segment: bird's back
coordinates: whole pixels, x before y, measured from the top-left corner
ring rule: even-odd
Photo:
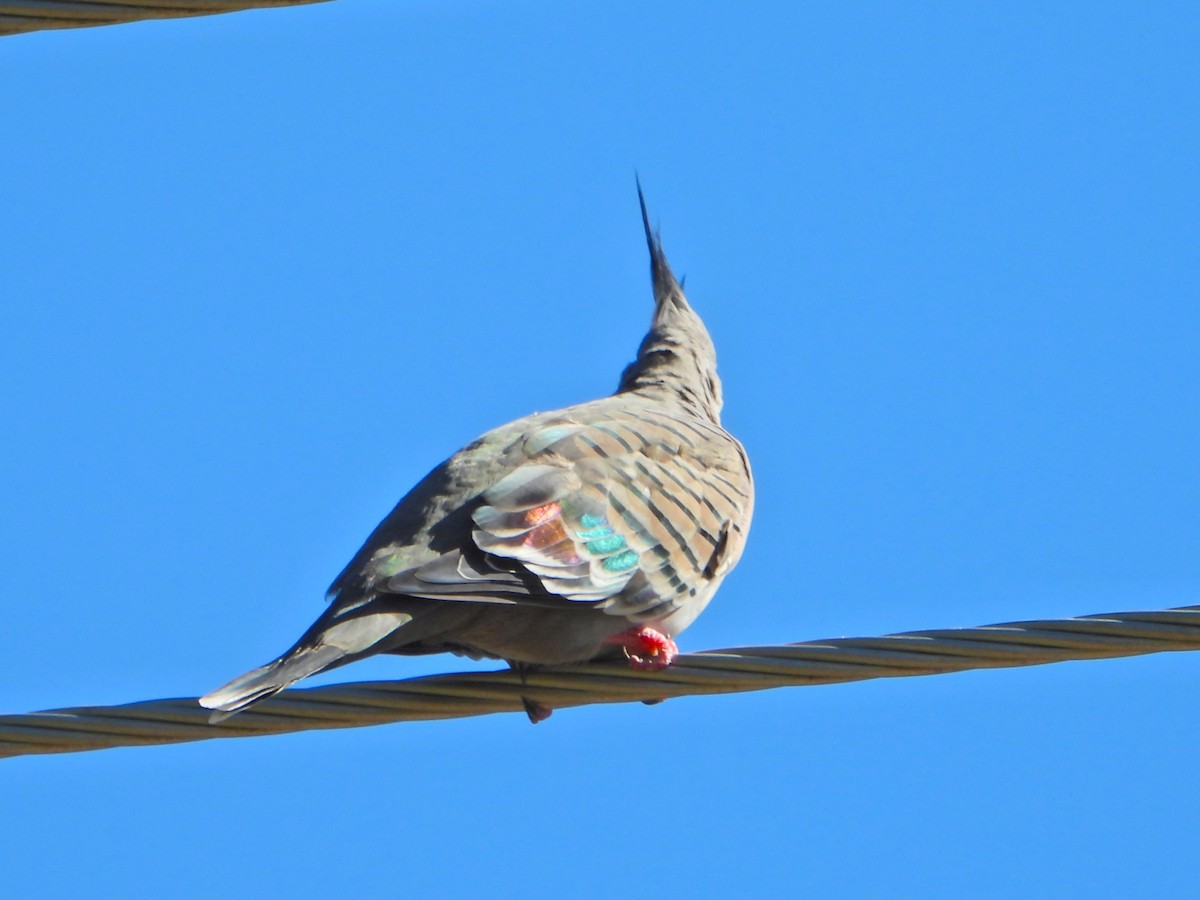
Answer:
[[[630,622],[653,624],[674,635],[691,623],[741,555],[753,507],[750,469],[742,445],[720,426],[681,407],[634,394],[621,394],[512,422],[486,434],[431,471],[382,522],[330,589],[334,603],[351,605],[378,594],[435,602],[502,605],[601,613],[599,629],[619,631]],[[498,648],[474,647],[475,652],[511,658]]]

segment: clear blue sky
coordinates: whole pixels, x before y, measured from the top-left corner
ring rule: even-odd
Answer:
[[[1200,603],[1200,53],[1200,14],[1194,4],[403,3],[345,0],[304,8],[0,39],[0,465],[4,712],[199,694],[282,650],[321,610],[324,588],[400,494],[449,452],[501,421],[609,392],[642,335],[651,306],[633,179],[639,171],[671,260],[719,344],[728,425],[750,449],[760,496],[745,560],[681,644],[693,649]],[[1192,895],[1200,812],[1200,655],[1178,655],[566,711],[535,729],[520,715],[0,762],[5,895],[71,898],[127,890],[177,896],[724,896],[753,890],[840,897]],[[323,680],[399,677],[472,665],[450,658],[368,661]]]

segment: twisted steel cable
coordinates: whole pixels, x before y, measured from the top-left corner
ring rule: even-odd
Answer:
[[[226,0],[122,0],[118,2],[83,0],[24,0],[24,2],[0,2],[0,36],[43,30],[118,24],[151,19],[178,18],[241,11],[251,9],[303,5],[325,0],[249,0],[245,2]]]
[[[975,628],[928,630],[865,638],[843,638],[783,645],[737,648],[682,655],[666,671],[635,671],[618,662],[547,668],[522,674],[510,671],[440,675],[390,682],[365,682],[285,692],[219,724],[208,724],[208,713],[192,698],[147,701],[111,707],[82,707],[0,717],[0,757],[192,741],[522,711],[522,696],[556,709],[596,703],[651,702],[682,696],[741,692],[779,687],[838,683],[884,677],[898,677],[1200,649],[1200,605],[1166,610],[1117,613],[1062,619],[1005,623]]]

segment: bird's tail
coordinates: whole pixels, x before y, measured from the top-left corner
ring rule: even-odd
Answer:
[[[330,610],[315,623],[293,648],[275,661],[246,673],[199,699],[200,706],[214,710],[208,721],[216,723],[273,695],[306,677],[361,657],[413,617],[408,613],[389,611],[361,613],[360,609],[347,613]]]

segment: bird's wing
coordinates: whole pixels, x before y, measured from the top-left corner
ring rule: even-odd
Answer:
[[[749,479],[739,445],[720,430],[682,417],[611,415],[598,420],[552,422],[525,434],[516,465],[484,491],[471,515],[474,528],[464,545],[427,563],[393,575],[379,585],[384,591],[422,598],[527,603],[586,603],[617,615],[636,617],[664,614],[686,601],[704,581],[723,575],[739,555],[748,515]]]

